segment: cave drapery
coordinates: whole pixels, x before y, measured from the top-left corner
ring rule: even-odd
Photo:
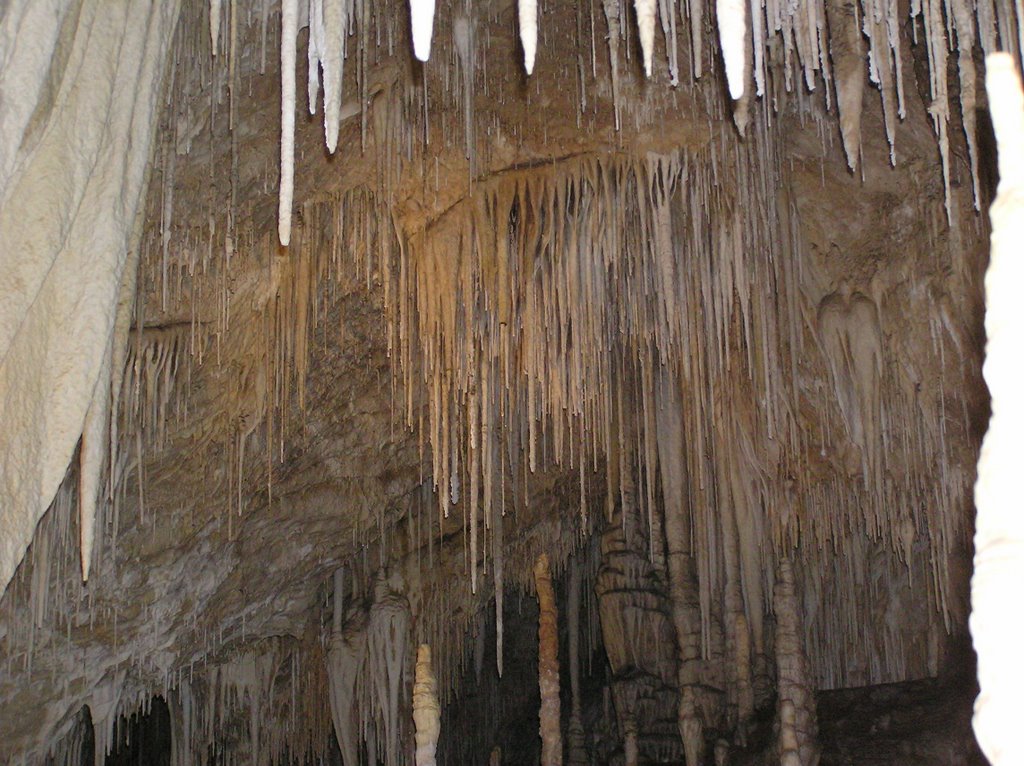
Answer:
[[[271,0],[11,0],[0,9],[0,521],[0,661],[0,759],[58,759],[78,751],[88,706],[97,760],[111,750],[125,719],[161,695],[170,713],[174,763],[197,763],[207,752],[236,763],[321,755],[333,736],[345,761],[413,762],[413,695],[423,702],[414,763],[447,762],[434,715],[457,699],[467,651],[504,676],[507,599],[533,592],[537,556],[587,591],[586,630],[570,601],[572,674],[600,631],[623,761],[696,759],[745,746],[759,710],[775,711],[778,762],[808,766],[818,759],[813,691],[938,676],[967,628],[973,478],[987,401],[981,381],[981,291],[994,179],[982,58],[1003,49],[1019,63],[1022,28],[1010,2],[919,0],[534,2]],[[576,677],[566,756],[586,750]],[[998,732],[980,742],[996,763]]]

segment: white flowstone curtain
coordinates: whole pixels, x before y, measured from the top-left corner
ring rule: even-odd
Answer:
[[[114,339],[127,330],[136,261],[132,255],[165,66],[179,10],[179,0],[10,0],[0,5],[0,592],[7,586],[30,541],[37,522],[51,502],[82,434],[82,575],[87,578],[92,544],[92,523],[107,435],[112,371],[125,344]]]

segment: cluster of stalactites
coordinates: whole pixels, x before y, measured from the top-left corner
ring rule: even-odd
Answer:
[[[357,250],[348,238],[365,235],[363,251],[384,264],[389,350],[404,381],[402,408],[410,426],[419,426],[440,517],[465,507],[468,590],[495,589],[500,643],[503,586],[502,527],[505,509],[526,501],[530,474],[555,464],[579,471],[581,519],[594,515],[592,480],[604,464],[613,465],[633,438],[640,513],[652,524],[677,524],[682,505],[693,510],[672,538],[693,543],[668,555],[699,586],[678,617],[690,667],[710,650],[713,614],[726,594],[726,638],[737,661],[734,703],[741,719],[750,709],[751,660],[765,653],[765,617],[776,553],[798,545],[803,570],[834,573],[806,585],[809,602],[819,604],[807,626],[809,663],[817,682],[827,686],[894,680],[925,672],[926,647],[911,644],[904,623],[881,624],[871,639],[890,648],[840,647],[834,639],[870,619],[875,590],[892,595],[932,580],[927,599],[913,602],[956,624],[958,603],[949,600],[948,556],[964,535],[958,509],[966,486],[957,470],[925,475],[918,466],[952,462],[945,444],[956,436],[936,431],[939,411],[953,394],[954,378],[925,386],[912,407],[903,398],[902,369],[887,350],[877,304],[861,292],[841,290],[820,300],[814,332],[807,335],[799,309],[801,248],[786,200],[766,193],[782,186],[774,146],[758,133],[739,143],[723,125],[721,140],[705,151],[639,158],[592,156],[488,180],[425,232],[405,232],[402,248],[383,241],[386,234],[367,222],[387,217],[382,204],[358,207],[354,196],[305,206],[300,265],[313,275],[296,283],[296,297],[342,269],[332,254]],[[828,481],[797,488],[771,478],[820,470],[805,447],[829,441],[858,457]],[[274,322],[292,328],[295,378],[301,386],[305,334],[315,301],[307,295]],[[794,392],[812,385],[827,393],[811,421],[796,421]],[[896,552],[869,578],[872,589],[845,597],[843,583],[865,581],[868,552]],[[883,497],[911,509],[911,498],[933,495],[935,500],[896,517]],[[839,653],[856,652],[866,677],[852,679]],[[919,365],[936,363],[942,350],[922,350]],[[430,633],[442,669],[450,651]],[[851,536],[843,531],[866,520],[869,534]],[[634,438],[624,435],[630,411],[638,421]],[[802,356],[818,359],[817,370],[795,363]],[[908,470],[884,470],[892,460]],[[756,285],[772,285],[770,298]],[[612,483],[609,500],[622,490]]]
[[[738,129],[746,131],[751,95],[765,96],[773,50],[780,48],[786,89],[797,87],[793,73],[800,70],[807,89],[814,92],[820,80],[824,82],[827,102],[831,107],[834,89],[839,112],[842,138],[851,170],[858,168],[861,152],[861,106],[865,72],[880,92],[891,161],[896,162],[895,135],[897,120],[906,116],[903,62],[897,1],[893,0],[814,0],[790,4],[761,0],[719,0],[715,3],[719,44]],[[976,203],[978,199],[978,163],[975,134],[976,76],[971,49],[979,42],[987,55],[1000,47],[1016,52],[1018,23],[1015,12],[992,0],[968,1],[916,0],[910,4],[910,21],[922,24],[930,69],[931,115],[943,165],[948,218],[952,219],[950,204],[950,101],[945,68],[950,50],[957,49],[962,123],[966,135]],[[296,38],[302,21],[309,25],[308,86],[310,112],[314,114],[323,71],[325,140],[332,154],[337,147],[346,41],[355,22],[354,0],[282,0],[282,89],[279,239],[285,247],[290,243],[294,170],[294,155]],[[669,80],[674,87],[679,81],[676,3],[634,0],[644,71],[649,79],[654,71],[657,20],[663,32]],[[408,0],[414,56],[424,62],[430,57],[436,0]],[[540,10],[536,0],[518,0],[519,31],[526,74],[532,74],[537,54]],[[618,47],[625,15],[624,2],[604,0],[603,9],[607,24],[616,124],[618,128]],[[703,70],[703,3],[685,3],[691,27],[692,73],[699,79]],[[216,52],[221,0],[211,0],[211,32]]]

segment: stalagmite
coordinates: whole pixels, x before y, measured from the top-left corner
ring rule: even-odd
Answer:
[[[416,58],[423,62],[429,61],[435,10],[435,0],[409,0],[410,6],[411,25],[414,51]]]
[[[991,257],[985,280],[987,346],[983,372],[991,397],[991,416],[979,459],[975,496],[976,507],[974,572],[971,583],[972,610],[970,628],[976,653],[980,693],[976,701],[973,725],[980,746],[994,766],[1024,763],[1024,742],[1020,730],[1020,711],[1024,709],[1024,612],[1012,605],[1024,584],[1024,518],[1020,498],[1020,439],[1024,429],[1024,397],[1020,396],[1024,370],[1019,341],[1024,335],[1024,315],[1021,311],[1021,291],[1024,286],[1024,262],[1020,252],[1024,223],[1024,94],[1013,57],[1002,53],[986,57],[986,84],[998,150],[999,188],[991,210]]]
[[[717,0],[717,17],[720,41],[730,95],[735,102],[743,96],[745,87],[744,77],[746,66],[746,3],[742,0]]]
[[[561,766],[563,760],[561,738],[558,657],[558,640],[557,609],[551,579],[550,567],[547,554],[541,554],[533,567],[539,607],[538,650],[538,670],[541,702],[539,716],[542,745],[541,766]]]
[[[778,755],[783,766],[817,766],[819,755],[817,744],[817,723],[813,688],[808,675],[803,645],[805,632],[802,622],[799,600],[797,596],[792,563],[787,558],[779,562],[774,594],[774,606],[776,617],[775,649],[778,679],[778,724],[779,728],[777,744]]]
[[[531,75],[534,67],[538,36],[538,0],[518,0],[518,7],[520,38],[524,55],[524,65],[527,75]]]
[[[683,407],[678,384],[668,370],[663,370],[658,379],[657,396],[661,415],[658,420],[657,433],[658,454],[663,476],[664,530],[667,555],[671,612],[678,650],[678,683],[680,690],[678,726],[688,763],[699,763],[703,747],[703,724],[699,713],[696,689],[700,682],[701,638],[701,619],[694,595],[697,590],[692,551],[689,501],[685,493],[686,473],[683,433]]]
[[[281,75],[281,149],[278,221],[278,231],[280,244],[286,247],[290,244],[294,169],[295,90],[296,40],[298,29],[298,0],[282,0]]]
[[[656,6],[656,0],[635,0],[635,8],[640,40],[643,56],[645,76],[650,78],[652,73],[653,56],[654,48]]]
[[[436,766],[436,753],[437,743],[440,732],[440,707],[437,696],[436,683],[431,664],[431,650],[429,645],[421,644],[418,649],[415,671],[415,683],[413,689],[413,718],[415,725],[415,766]]]
[[[496,657],[497,672],[499,677],[503,676],[504,654],[504,542],[503,529],[504,521],[502,509],[498,508],[492,522],[493,570],[495,597]]]
[[[580,631],[580,612],[582,565],[577,555],[570,565],[567,612],[571,694],[571,712],[568,730],[568,752],[567,761],[570,766],[587,766],[589,760],[585,745],[585,734],[582,721],[582,703],[580,685],[579,651]]]
[[[626,722],[623,735],[623,757],[625,766],[639,766],[640,760],[637,725],[634,718],[629,717]]]

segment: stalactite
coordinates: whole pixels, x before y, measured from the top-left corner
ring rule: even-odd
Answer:
[[[538,0],[518,0],[518,9],[520,36],[524,57],[524,67],[527,75],[531,75],[534,67],[537,46],[538,32]]]
[[[336,735],[344,766],[357,766],[359,750],[359,712],[356,707],[356,684],[367,663],[367,623],[365,611],[357,610],[350,621],[342,627],[343,620],[341,575],[335,575],[335,608],[332,633],[327,658],[327,669],[330,685],[331,711]],[[368,711],[361,711],[364,716]]]
[[[825,5],[830,31],[830,51],[832,58],[841,134],[848,164],[852,171],[856,171],[859,165],[861,150],[861,120],[865,72],[865,60],[863,52],[863,38],[856,0],[827,0]]]
[[[290,242],[291,232],[292,202],[294,182],[294,160],[295,96],[296,38],[298,30],[298,0],[282,0],[281,63],[281,142],[280,187],[278,218],[278,234],[281,245],[287,247]]]
[[[558,658],[558,639],[557,610],[551,579],[550,566],[547,554],[541,554],[534,565],[534,576],[539,607],[538,645],[538,669],[541,703],[539,716],[542,745],[541,766],[560,766],[563,760],[561,738]]]
[[[326,35],[323,0],[309,0],[308,5],[309,28],[307,46],[307,102],[310,116],[316,114],[317,102],[320,86],[320,67],[326,52]]]
[[[652,73],[655,29],[656,0],[634,0],[637,21],[643,57],[645,76],[650,78]]]
[[[440,731],[440,707],[437,696],[436,683],[431,664],[431,651],[429,645],[421,644],[418,649],[415,672],[415,684],[413,690],[413,717],[415,724],[415,766],[435,766],[437,742]]]
[[[964,2],[956,2],[946,6],[947,15],[952,11],[958,54],[957,67],[960,84],[959,100],[962,125],[967,146],[971,175],[975,209],[980,211],[980,199],[976,113],[977,103],[977,75],[974,63],[974,50],[976,37],[975,20],[972,10],[972,6]]]
[[[333,154],[336,150],[342,113],[343,79],[347,32],[351,10],[351,0],[323,0],[324,42],[325,50],[322,61],[323,71],[325,140],[329,152]]]
[[[620,126],[620,83],[618,54],[620,33],[620,24],[619,20],[620,0],[602,0],[602,5],[608,29],[608,47],[609,51],[614,115],[614,123],[617,130]]]
[[[102,490],[103,460],[108,454],[107,438],[110,412],[109,385],[99,384],[86,414],[80,451],[79,508],[80,550],[82,581],[88,581],[93,554],[97,509]],[[110,380],[114,340],[111,336],[106,344],[100,369],[100,380]]]
[[[410,4],[411,27],[415,58],[423,62],[429,61],[435,10],[435,0],[409,0]]]
[[[210,32],[211,52],[214,57],[217,55],[219,44],[219,33],[221,18],[221,0],[209,0],[209,26]]]
[[[746,3],[742,0],[717,0],[717,17],[721,47],[730,95],[734,101],[738,100],[744,95],[745,83],[744,79],[746,68]]]
[[[986,58],[986,84],[998,148],[999,189],[989,213],[992,221],[991,258],[985,280],[987,346],[983,372],[992,400],[992,414],[979,459],[975,498],[977,509],[974,568],[971,584],[972,613],[969,624],[977,656],[980,693],[974,708],[973,728],[984,753],[995,766],[1002,766],[1024,761],[1024,742],[1019,733],[1019,712],[1024,706],[1024,672],[1019,639],[1024,633],[1024,617],[1019,609],[1009,608],[1008,600],[1024,580],[1024,520],[1019,501],[1019,439],[1024,427],[1024,403],[1020,396],[1021,373],[1019,343],[1022,327],[1019,290],[1024,281],[1024,265],[1019,250],[1024,194],[1024,93],[1015,63],[1008,54],[992,54]]]
[[[369,614],[367,650],[369,677],[373,687],[374,700],[381,717],[384,737],[384,753],[386,766],[397,766],[399,762],[400,723],[398,713],[402,686],[407,664],[406,651],[409,639],[411,618],[408,601],[402,592],[401,582],[390,583],[382,571],[374,586],[374,601]]]
[[[114,733],[113,729],[117,720],[119,709],[120,698],[123,690],[124,672],[109,680],[93,692],[89,702],[89,706],[94,732],[94,760],[95,766],[102,766],[106,761],[106,756],[111,753]]]

